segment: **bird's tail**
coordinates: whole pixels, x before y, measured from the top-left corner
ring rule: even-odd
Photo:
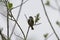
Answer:
[[[32,30],[35,30],[33,29],[35,28],[31,27]]]

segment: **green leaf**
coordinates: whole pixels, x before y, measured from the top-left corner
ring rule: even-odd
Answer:
[[[12,9],[13,5],[12,2],[11,4],[9,1],[7,5],[8,9]]]
[[[39,18],[39,12],[35,17],[35,23],[38,22]]]
[[[60,22],[58,21],[55,23],[60,26]]]
[[[49,4],[51,3],[47,0],[48,1],[44,4],[48,6],[51,5]]]
[[[45,35],[44,33],[44,37],[47,38],[48,34],[47,32]]]

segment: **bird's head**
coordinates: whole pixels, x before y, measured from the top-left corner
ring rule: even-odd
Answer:
[[[33,17],[31,16],[28,18],[33,19]]]

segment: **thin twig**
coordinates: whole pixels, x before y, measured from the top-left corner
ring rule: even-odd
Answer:
[[[55,10],[59,10],[58,9],[51,5],[50,6],[51,8]]]
[[[20,5],[19,4],[20,7],[17,18],[16,19],[17,22],[20,15],[22,7],[22,5],[26,3],[28,0],[23,3],[23,0],[22,1]],[[10,39],[14,31],[16,24],[17,23],[15,23],[12,30],[10,37]],[[14,8],[12,9],[14,9],[18,7],[18,6]]]
[[[15,22],[18,26],[22,33],[24,38],[25,38],[25,35],[22,29],[14,17],[12,13],[11,11],[11,13],[13,18]]]
[[[55,0],[55,2],[59,9],[59,7],[60,7],[57,0]]]
[[[28,19],[26,15],[27,14],[24,15],[27,21],[28,21]]]
[[[5,17],[8,17],[6,16],[2,13],[0,12],[1,15]],[[15,21],[13,19],[9,18],[10,20]]]
[[[14,33],[14,35],[22,39],[23,39],[21,36],[17,35]]]
[[[3,28],[1,28],[0,31],[0,35],[2,39],[3,40],[7,40],[7,39],[2,32]]]
[[[8,16],[9,13],[7,5],[8,4],[8,0],[7,0],[5,6],[6,4],[7,10],[7,40],[9,40],[9,14]]]
[[[30,28],[29,26],[26,34],[25,40],[27,40],[28,33],[29,33]],[[24,15],[27,21],[28,21],[28,19],[26,15],[27,14]]]
[[[59,4],[57,0],[55,0],[55,2],[58,8],[59,13],[60,12],[60,8]]]
[[[6,16],[2,13],[0,12],[1,15],[5,17],[8,17]]]
[[[12,8],[13,9],[14,9],[21,6],[21,4],[17,6]],[[22,3],[22,5],[26,3],[28,0],[26,0],[26,1]]]
[[[50,34],[47,38],[44,39],[46,40],[52,36],[53,34],[54,33]]]
[[[7,40],[5,36],[1,33],[0,35],[1,35],[2,40]]]
[[[41,23],[36,24],[35,22],[34,27],[36,25],[40,25]]]
[[[25,40],[27,40],[27,38],[29,31],[30,27],[29,26],[27,31]]]
[[[45,14],[50,25],[54,33],[58,40],[59,40],[59,38],[52,25],[48,16],[44,5],[43,0],[41,0],[43,7]]]
[[[53,33],[51,33],[47,38],[47,39],[53,35]]]
[[[17,22],[20,15],[22,7],[23,0],[22,0],[21,5],[19,9],[18,15],[16,19]],[[15,23],[12,30],[10,37],[10,39],[14,31],[16,24],[17,23]]]
[[[30,28],[29,26],[27,31],[25,40],[27,40],[28,33],[29,33]],[[28,22],[28,19],[26,15],[27,14],[24,15]],[[40,23],[36,24],[35,22],[34,26],[37,25],[42,24]]]

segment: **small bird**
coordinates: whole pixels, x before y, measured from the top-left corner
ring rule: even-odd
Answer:
[[[30,16],[28,20],[28,23],[32,30],[34,30],[33,26],[34,24],[34,20],[32,16]]]

